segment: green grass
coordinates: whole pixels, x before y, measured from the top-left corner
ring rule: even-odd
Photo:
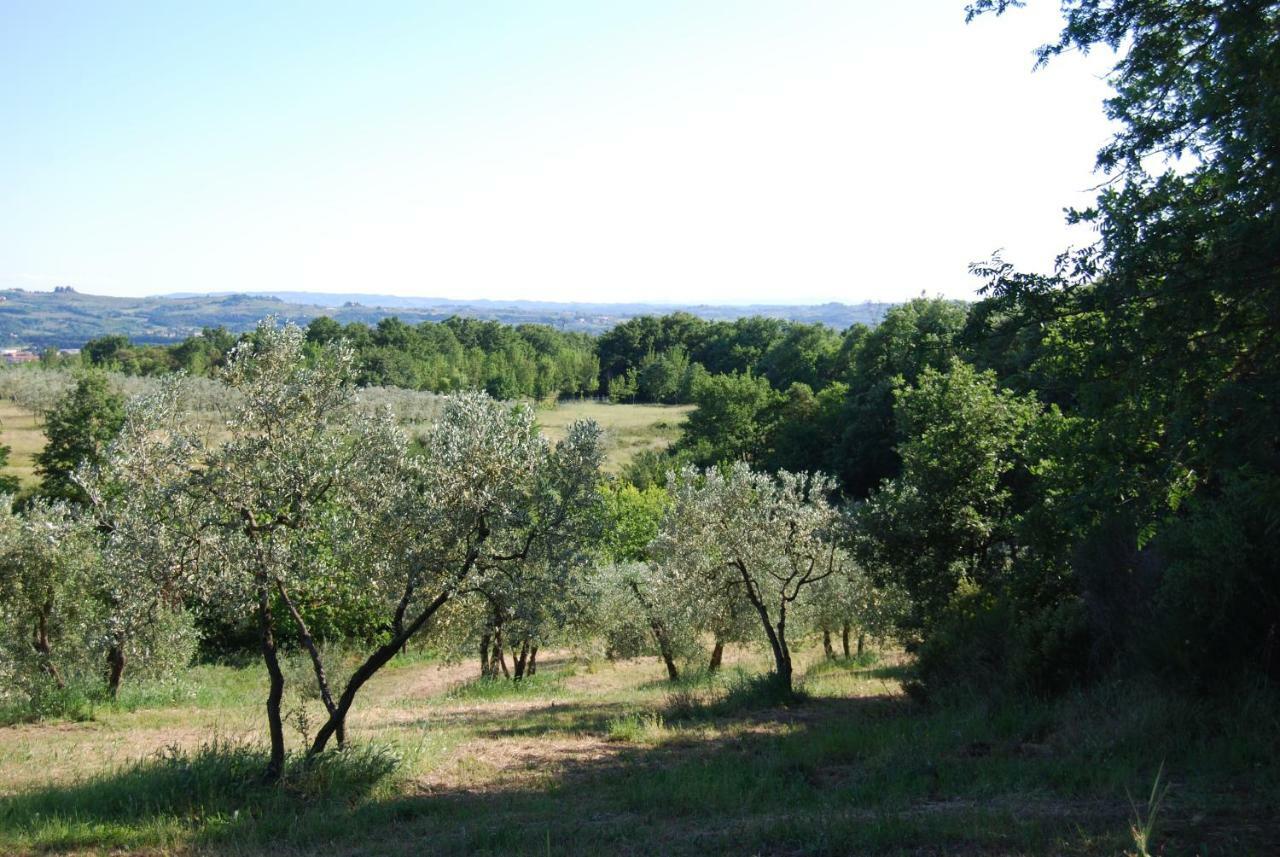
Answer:
[[[657,743],[670,734],[666,728],[662,716],[655,713],[633,712],[610,719],[607,726],[607,740],[633,743]]]
[[[1227,703],[1183,696],[1153,686],[1113,685],[1055,700],[977,700],[926,709],[900,692],[902,658],[825,661],[811,651],[797,668],[804,695],[782,699],[762,676],[763,655],[737,651],[723,673],[668,683],[658,661],[584,662],[565,652],[547,652],[536,676],[520,683],[475,677],[474,663],[439,668],[422,655],[404,660],[376,678],[358,705],[348,748],[309,766],[295,756],[281,786],[260,782],[263,684],[256,667],[200,667],[171,684],[190,694],[142,688],[115,707],[99,707],[88,723],[53,722],[0,729],[0,853],[430,854],[661,853],[1119,854],[1133,849],[1134,795],[1145,798],[1162,764],[1167,788],[1151,838],[1152,854],[1272,854],[1280,829],[1272,810],[1280,796],[1278,699],[1274,688],[1246,687]]]
[[[532,676],[526,676],[517,681],[502,677],[480,677],[463,682],[445,692],[443,698],[450,701],[480,701],[516,698],[544,697],[554,694],[561,689],[562,676],[557,674],[551,675],[540,673]]]

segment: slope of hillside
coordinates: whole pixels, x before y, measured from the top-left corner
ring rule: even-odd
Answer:
[[[140,298],[125,298],[86,294],[63,288],[50,293],[14,289],[0,291],[0,346],[74,347],[103,334],[125,334],[137,342],[178,341],[207,326],[224,326],[239,333],[271,313],[283,319],[304,323],[317,316],[328,315],[344,323],[355,322],[373,323],[393,314],[408,322],[439,321],[454,315],[493,320],[511,324],[542,323],[570,330],[600,332],[634,316],[682,311],[713,320],[758,315],[803,322],[819,322],[842,329],[856,322],[876,324],[891,304],[871,303],[852,305],[833,303],[811,306],[679,306],[636,304],[580,304],[522,301],[471,301],[367,295],[329,295],[305,292],[194,295],[186,294]]]

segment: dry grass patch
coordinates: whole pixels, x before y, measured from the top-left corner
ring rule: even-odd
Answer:
[[[617,404],[592,400],[567,400],[550,407],[540,407],[537,413],[537,420],[545,435],[553,441],[562,439],[569,425],[576,420],[593,419],[605,430],[606,471],[616,472],[637,453],[649,449],[665,449],[679,437],[682,424],[694,407],[689,405]]]
[[[35,466],[34,458],[44,447],[46,441],[43,432],[42,422],[38,416],[6,400],[0,400],[0,443],[11,448],[8,465],[3,472],[18,476],[24,486],[34,484],[37,480],[34,472]]]

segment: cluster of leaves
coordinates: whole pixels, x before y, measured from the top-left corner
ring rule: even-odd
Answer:
[[[599,360],[601,388],[615,401],[690,402],[698,399],[697,388],[708,376],[746,374],[762,377],[775,388],[784,389],[797,382],[819,390],[839,376],[845,336],[825,325],[790,322],[757,316],[731,321],[707,321],[679,311],[665,316],[640,316],[618,325],[601,335],[595,343]],[[868,328],[857,324],[850,330],[864,332]]]

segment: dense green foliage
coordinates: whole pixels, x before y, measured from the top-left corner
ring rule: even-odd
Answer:
[[[622,323],[597,337],[536,324],[509,325],[460,317],[410,324],[392,315],[371,326],[361,322],[341,323],[327,316],[315,317],[307,326],[307,341],[316,347],[342,340],[357,353],[358,384],[443,392],[482,389],[497,398],[545,398],[604,394],[619,402],[687,403],[699,400],[698,388],[709,376],[752,373],[780,390],[798,383],[818,391],[841,376],[853,341],[859,340],[869,329],[859,323],[843,335],[829,326],[753,317],[730,321],[708,321],[679,311],[665,316],[641,316]],[[92,366],[113,368],[132,375],[155,375],[181,370],[193,375],[210,375],[222,367],[236,342],[253,336],[252,332],[235,336],[224,327],[210,328],[175,345],[135,344],[123,335],[110,334],[86,342],[80,359]]]
[[[1273,97],[1280,65],[1280,3],[1244,2],[1098,4],[1082,0],[1065,3],[1062,39],[1040,50],[1042,63],[1065,51],[1106,45],[1119,51],[1107,110],[1119,129],[1097,160],[1111,177],[1092,208],[1069,216],[1098,226],[1097,243],[1062,255],[1054,276],[1023,275],[998,259],[974,268],[987,282],[984,299],[970,308],[922,300],[891,310],[875,330],[846,333],[828,386],[783,388],[741,378],[703,387],[705,415],[691,420],[681,448],[701,463],[745,459],[775,468],[824,470],[839,475],[846,496],[858,501],[857,555],[883,581],[904,585],[912,602],[904,629],[921,649],[921,673],[931,686],[977,677],[984,682],[1050,690],[1098,677],[1113,666],[1156,671],[1199,685],[1227,680],[1242,669],[1280,670],[1274,651],[1280,613],[1280,568],[1272,551],[1280,477],[1280,260],[1280,109]],[[983,0],[970,9],[974,15],[1021,4]]]
[[[10,495],[14,494],[19,490],[20,484],[19,479],[15,476],[3,472],[4,468],[8,465],[11,449],[8,445],[0,444],[0,495]]]
[[[508,326],[501,323],[460,318],[411,325],[396,317],[384,318],[374,326],[356,322],[344,325],[326,316],[318,316],[306,327],[309,359],[314,359],[323,347],[342,341],[356,353],[356,381],[363,386],[389,386],[438,392],[482,389],[501,399],[592,395],[596,391],[598,371],[591,338],[582,333],[565,333],[543,325]],[[82,359],[91,366],[114,368],[127,374],[163,374],[179,370],[195,375],[216,374],[227,362],[228,356],[238,342],[252,340],[254,331],[236,337],[225,328],[209,328],[175,345],[134,345],[124,336],[112,335],[90,340],[82,350]]]
[[[46,445],[36,456],[36,471],[41,477],[41,493],[46,497],[74,502],[85,502],[84,490],[73,480],[77,470],[82,464],[95,465],[101,461],[107,446],[119,431],[124,421],[124,400],[110,385],[106,377],[100,372],[87,371],[79,377],[75,387],[63,396],[45,416]]]

